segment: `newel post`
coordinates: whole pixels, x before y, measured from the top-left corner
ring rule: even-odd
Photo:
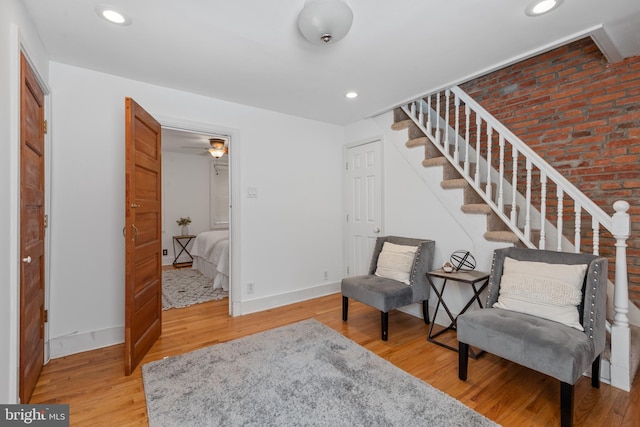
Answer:
[[[626,242],[630,234],[630,217],[628,213],[630,205],[625,201],[618,201],[613,204],[615,213],[612,217],[612,233],[616,241],[615,281],[614,286],[614,316],[611,335],[611,385],[629,391],[631,386],[630,369],[630,335],[628,315],[629,307]]]

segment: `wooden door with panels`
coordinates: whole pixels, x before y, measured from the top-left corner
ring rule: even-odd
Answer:
[[[349,147],[346,151],[346,179],[345,186],[346,190],[347,226],[347,276],[367,274],[376,239],[381,234],[382,222],[382,141],[377,140],[366,143]]]
[[[44,107],[44,93],[24,55],[21,53],[20,122],[20,252],[21,259],[20,278],[20,326],[19,395],[21,403],[28,403],[44,364],[44,329],[45,320],[44,294],[45,266],[44,252],[45,214],[44,209],[45,191],[44,167],[45,151],[44,136],[45,132]]]
[[[125,289],[125,374],[130,375],[161,334],[162,318],[162,279],[161,182],[161,125],[131,98],[125,98],[125,105],[126,194],[125,209],[126,270]]]

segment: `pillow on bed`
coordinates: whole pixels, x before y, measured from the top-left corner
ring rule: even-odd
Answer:
[[[558,322],[577,329],[583,331],[579,317],[578,306],[582,299],[582,287],[587,266],[586,264],[575,265],[559,264],[552,264],[539,262],[520,261],[506,257],[504,261],[503,274],[500,283],[500,291],[498,300],[493,307],[524,313]]]
[[[382,250],[379,255],[375,275],[381,277],[397,280],[406,284],[410,284],[410,274],[413,264],[417,248],[416,246],[399,245],[388,242],[384,242]]]

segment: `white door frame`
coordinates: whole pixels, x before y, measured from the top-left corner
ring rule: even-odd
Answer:
[[[349,149],[367,144],[380,143],[380,178],[379,197],[381,202],[380,221],[380,231],[379,235],[384,235],[385,225],[385,205],[384,201],[385,175],[385,150],[384,137],[380,135],[349,143],[344,145],[343,152],[343,235],[343,252],[345,255],[343,276],[347,277],[351,274],[348,270],[349,264],[349,245],[350,247],[349,225],[347,221],[348,208],[350,201],[349,183],[347,181],[347,173],[348,155]]]

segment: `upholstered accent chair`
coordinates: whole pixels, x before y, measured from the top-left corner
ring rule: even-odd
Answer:
[[[428,302],[430,290],[426,277],[426,273],[431,270],[435,246],[435,242],[431,240],[408,238],[395,236],[377,237],[374,248],[368,274],[345,278],[341,281],[342,299],[343,304],[342,309],[343,321],[347,321],[349,300],[351,298],[380,310],[381,314],[381,340],[388,341],[388,311],[396,309],[414,303],[421,302],[425,324],[429,324]],[[395,245],[415,248],[415,255],[409,260],[407,278],[406,282],[381,275],[382,268],[378,269],[378,261],[383,258],[381,254],[386,242]]]
[[[459,377],[462,381],[467,379],[469,345],[475,347],[560,380],[561,411],[560,416],[562,426],[571,426],[573,421],[573,403],[574,385],[591,366],[591,383],[594,388],[599,388],[600,356],[605,346],[607,259],[592,255],[519,248],[508,248],[495,250],[489,281],[489,291],[486,308],[465,313],[458,318],[457,329],[459,348]],[[567,292],[572,293],[577,306],[570,303],[559,308],[564,311],[558,318],[555,313],[557,303],[562,305],[566,295],[565,283],[573,283],[567,279],[558,279],[569,269],[582,269],[584,278],[579,274],[573,274],[575,291],[570,288]],[[547,293],[540,300],[536,292]],[[527,265],[534,266],[527,271]],[[522,306],[523,299],[528,306]],[[551,279],[540,278],[545,275]],[[564,314],[572,316],[569,320]]]

